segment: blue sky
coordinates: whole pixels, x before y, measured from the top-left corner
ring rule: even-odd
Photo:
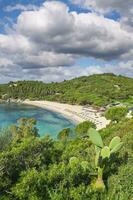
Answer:
[[[11,12],[6,12],[5,9],[9,6],[14,6],[18,4],[25,5],[25,6],[31,4],[38,6],[41,6],[44,2],[44,0],[30,0],[32,1],[26,0],[1,0],[0,3],[0,19],[1,23],[0,30],[1,33],[5,33],[5,28],[4,28],[7,23],[10,27],[12,23],[12,22],[16,22],[18,16],[20,15],[21,11],[22,10],[15,10]],[[62,2],[66,3],[69,7],[71,12],[72,11],[75,11],[79,13],[84,12],[90,12],[90,10],[86,8],[83,8],[80,6],[73,4],[68,0],[63,0]],[[114,16],[113,16],[114,18],[116,17]],[[110,18],[110,15],[109,16]],[[116,16],[117,18],[117,15]]]
[[[7,12],[5,11],[6,7],[11,6],[15,6],[16,4],[20,4],[25,5],[29,4],[29,1],[30,0],[0,0],[0,18],[3,23],[3,26],[0,27],[0,31],[3,32],[4,30],[3,31],[4,27],[2,27],[6,24],[4,23],[9,23],[9,20],[6,18],[10,18],[12,21],[16,21],[16,20],[18,16],[21,12],[21,10],[16,10],[11,12]],[[33,1],[30,1],[31,4],[40,5],[42,5],[40,4],[44,2],[41,0],[35,0],[37,1],[31,0]]]
[[[11,12],[6,12],[5,9],[9,6],[14,6],[18,4],[25,5],[25,6],[31,4],[38,6],[41,6],[44,1],[45,0],[0,0],[0,20],[2,21],[3,25],[3,26],[0,26],[0,32],[2,32],[4,31],[4,25],[7,23],[9,23],[10,26],[10,18],[15,23],[17,18],[21,12],[21,10],[15,10]],[[85,8],[80,5],[76,5],[71,2],[72,1],[67,0],[63,0],[60,2],[63,2],[69,6],[70,11],[76,11],[78,13],[85,13],[90,12],[92,11],[88,8]],[[104,15],[106,16],[104,17],[112,19],[116,21],[120,19],[120,13],[114,10],[110,12]]]
[[[112,0],[108,2],[103,0],[94,0],[93,5],[91,0],[72,0],[54,1],[32,0],[0,0],[0,55],[1,61],[0,65],[1,77],[0,82],[7,82],[11,80],[24,79],[39,79],[47,82],[52,81],[60,81],[82,75],[87,75],[97,73],[111,72],[128,76],[133,76],[133,72],[132,68],[133,64],[132,55],[133,51],[132,44],[133,41],[132,26],[131,22],[133,18],[131,8],[132,0],[127,0],[126,5],[121,1],[120,6]],[[42,28],[42,36],[39,30]],[[33,17],[35,19],[33,20],[38,22],[32,22]],[[20,76],[16,76],[18,72]],[[47,78],[45,75],[47,71]]]

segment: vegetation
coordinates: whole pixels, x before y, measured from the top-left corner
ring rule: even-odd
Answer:
[[[89,121],[85,121],[79,124],[75,127],[75,131],[78,136],[82,136],[86,135],[87,132],[89,128],[96,128],[96,126],[93,122]]]
[[[77,125],[76,126],[74,129],[70,128],[65,128],[61,131],[59,133],[57,137],[59,140],[65,141],[69,139],[74,139],[76,137],[82,137],[87,136],[88,129],[92,128],[96,128],[96,126],[93,122],[89,121],[85,121],[83,122],[82,122]]]
[[[107,110],[105,114],[105,117],[113,122],[117,122],[121,121],[122,118],[125,118],[128,112],[128,108],[126,107],[121,107],[117,106],[119,107],[113,107]]]
[[[50,83],[46,84],[42,82],[36,81],[24,81],[12,82],[5,84],[0,85],[0,97],[5,99],[10,97],[15,99],[19,98],[20,99],[42,100],[47,100],[73,104],[79,104],[84,105],[88,104],[98,106],[105,106],[111,103],[116,102],[122,102],[133,103],[133,79],[121,76],[117,76],[113,74],[103,74],[97,75],[79,77],[72,80],[64,81],[60,83]]]
[[[35,121],[31,120],[21,119],[16,126],[13,126],[8,134],[11,135],[7,145],[4,140],[0,138],[0,145],[2,145],[0,152],[0,200],[64,200],[127,200],[125,199],[132,200],[133,194],[133,172],[132,168],[133,164],[133,119],[127,119],[114,124],[110,124],[107,128],[100,131],[100,134],[93,129],[89,131],[89,137],[78,137],[72,140],[66,140],[65,144],[62,140],[54,140],[47,136],[41,138],[39,137],[35,128]],[[102,178],[105,188],[102,192],[94,188],[97,179],[97,175],[100,175],[98,171],[99,166],[102,170],[103,168]],[[117,152],[115,152],[120,144],[120,138],[123,143],[121,149]],[[98,150],[95,154],[95,146],[97,146]],[[104,147],[103,143],[108,145]],[[104,162],[105,167],[102,166]]]
[[[102,191],[102,193],[105,189],[105,185],[103,181],[103,173],[104,167],[105,169],[107,164],[107,159],[111,159],[111,155],[119,151],[123,144],[121,141],[120,137],[117,136],[112,139],[109,145],[110,146],[104,146],[101,136],[96,130],[91,128],[90,130],[89,128],[89,136],[91,141],[95,146],[95,152],[96,150],[95,159],[95,166],[98,172],[98,177],[94,185],[94,189],[97,191]]]
[[[33,119],[19,119],[17,125],[13,125],[8,129],[0,130],[0,200],[89,200],[132,200],[133,194],[133,172],[132,168],[133,164],[133,119],[129,119],[125,118],[128,111],[126,107],[112,107],[105,114],[106,117],[116,123],[111,123],[104,129],[97,132],[93,123],[88,121],[82,123],[76,126],[75,131],[68,128],[62,130],[58,135],[56,141],[48,136],[40,138],[36,126],[36,121]],[[122,102],[132,105],[133,101],[133,79],[112,74],[104,74],[100,75],[94,75],[87,77],[76,78],[72,80],[59,83],[50,83],[46,84],[42,82],[34,81],[24,81],[12,82],[0,85],[0,98],[5,100],[9,98],[19,99],[44,100],[57,101],[65,103],[99,106],[105,106],[111,103]]]
[[[0,151],[6,150],[11,142],[12,142],[13,138],[13,136],[11,130],[8,128],[4,128],[6,129],[1,129],[0,132]]]
[[[64,128],[63,130],[59,132],[58,137],[59,140],[66,140],[71,137],[71,129],[69,128]]]

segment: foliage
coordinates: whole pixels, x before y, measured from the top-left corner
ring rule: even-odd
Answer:
[[[122,120],[122,118],[126,117],[126,116],[128,112],[128,108],[126,107],[121,107],[117,106],[119,107],[113,107],[107,110],[105,114],[105,116],[108,120],[109,119],[114,122],[114,121],[118,122]]]
[[[95,149],[88,137],[75,138],[72,140],[68,140],[65,142],[58,140],[54,140],[49,137],[40,138],[34,133],[34,128],[31,134],[31,129],[27,132],[27,128],[20,129],[26,132],[22,134],[19,128],[17,134],[21,133],[19,139],[13,138],[7,147],[1,150],[0,155],[0,200],[45,200],[43,199],[52,200],[91,200],[123,200],[127,199],[131,200],[133,195],[133,178],[132,180],[133,172],[132,168],[133,162],[133,119],[127,119],[116,124],[112,124],[105,129],[100,131],[100,135],[107,135],[99,143],[95,137],[90,137],[98,147],[96,150],[102,149],[102,154],[105,165],[103,172],[103,180],[106,187],[103,193],[100,193],[92,189],[92,185],[97,181],[97,170],[95,166],[95,162],[94,153]],[[120,137],[123,142],[123,147],[116,153],[110,153],[120,142]],[[98,159],[97,164],[101,166]],[[16,127],[20,127],[19,123]],[[106,158],[110,156],[110,159]],[[106,144],[106,147],[103,145]]]
[[[89,136],[91,141],[95,146],[95,153],[96,151],[95,160],[95,166],[97,169],[98,173],[98,177],[94,185],[94,189],[98,191],[102,191],[102,193],[105,189],[105,185],[103,181],[103,176],[104,168],[106,168],[107,162],[106,160],[109,159],[111,159],[111,154],[116,153],[118,151],[119,151],[123,144],[121,141],[120,137],[117,136],[112,139],[109,145],[110,146],[104,146],[101,136],[98,131],[94,130],[96,129],[90,128],[88,132],[89,132]]]
[[[69,128],[64,128],[63,130],[59,132],[58,137],[59,140],[68,140],[66,139],[70,138],[71,134],[71,129]]]
[[[89,121],[86,121],[82,122],[75,127],[75,131],[77,135],[82,136],[86,135],[89,128],[96,128],[96,126],[93,122]]]
[[[123,200],[128,199],[132,200],[133,194],[133,172],[132,165],[126,165],[128,166],[124,165],[126,166],[121,166],[119,169],[118,174],[113,175],[109,178],[108,183],[109,186],[110,184],[109,193],[110,194],[109,196],[110,200],[120,200],[118,199]]]
[[[18,122],[18,125],[13,125],[11,128],[12,133],[16,139],[17,140],[18,140],[25,137],[34,136],[39,136],[38,131],[39,130],[35,127],[36,123],[36,120],[32,118],[28,119],[24,118],[20,118],[17,122]]]
[[[101,74],[99,75],[85,76],[73,79],[73,80],[64,81],[60,83],[48,83],[48,84],[38,81],[25,81],[11,82],[7,84],[0,84],[0,97],[2,98],[3,95],[16,99],[20,99],[41,100],[47,100],[60,102],[65,103],[85,105],[87,104],[99,106],[105,106],[111,103],[116,102],[124,102],[133,103],[133,79],[121,76],[117,76],[113,74]]]
[[[12,143],[13,139],[14,139],[11,131],[10,128],[5,128],[7,129],[1,129],[0,132],[0,151],[6,150],[10,145]]]

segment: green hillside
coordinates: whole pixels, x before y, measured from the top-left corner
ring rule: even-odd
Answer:
[[[16,125],[12,125],[9,129],[0,130],[0,200],[89,200],[132,200],[133,194],[133,136],[133,119],[126,119],[125,116],[127,107],[120,111],[121,106],[112,112],[108,111],[106,113],[107,117],[113,116],[112,122],[98,133],[93,129],[88,134],[88,127],[95,127],[95,125],[89,122],[82,123],[71,130],[66,128],[59,133],[56,141],[48,136],[43,137],[39,137],[35,119],[20,119]],[[15,83],[11,82],[8,84],[0,85],[0,96],[4,98],[38,99],[42,99],[77,104],[106,105],[112,102],[120,101],[133,103],[133,79],[111,74],[103,74],[101,75],[94,75],[87,77],[81,77],[59,83],[52,83],[46,84],[42,82],[34,81],[20,81]],[[115,119],[113,113],[115,113]]]
[[[123,102],[124,101],[133,103],[133,79],[131,78],[121,76],[117,76],[113,74],[103,74],[99,75],[85,76],[70,80],[64,81],[60,83],[49,83],[47,84],[42,82],[36,81],[19,81],[15,83],[11,82],[9,84],[1,85],[0,88],[0,93],[1,97],[4,94],[8,94],[8,97],[25,99],[27,98],[33,100],[47,100],[73,104],[79,104],[83,105],[87,104],[99,106],[103,106],[113,102],[121,101]]]

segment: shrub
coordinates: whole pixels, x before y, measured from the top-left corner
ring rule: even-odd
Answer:
[[[96,126],[93,122],[89,121],[85,121],[81,123],[76,126],[75,131],[77,135],[82,136],[86,135],[89,128],[96,128]]]
[[[13,139],[13,136],[11,132],[10,128],[6,128],[8,129],[1,129],[0,132],[0,151],[6,150],[9,146],[11,143]]]
[[[110,200],[127,200],[125,199],[131,200],[133,196],[133,172],[132,165],[127,165],[120,167],[118,173],[119,174],[116,174],[110,177],[108,181],[109,188],[108,195]]]
[[[133,160],[133,119],[127,119],[118,123],[114,123],[103,130],[107,133],[103,140],[101,139],[100,135],[93,130],[89,134],[90,138],[86,137],[77,137],[72,140],[62,141],[57,141],[50,139],[50,137],[41,138],[33,136],[33,134],[22,134],[21,140],[14,140],[9,147],[0,152],[0,200],[45,200],[43,199],[52,200],[131,200],[133,195],[133,172],[132,168]],[[98,171],[97,167],[103,168],[103,178],[100,169],[99,174],[102,179],[107,188],[102,192],[95,191],[93,187],[98,175]],[[119,152],[115,153],[120,143],[120,137],[123,142],[123,147]],[[105,143],[108,146],[104,146]],[[95,152],[95,146],[97,147]]]
[[[59,140],[66,140],[70,137],[71,131],[71,129],[70,128],[66,128],[61,131],[59,133],[57,137]]]
[[[105,114],[105,117],[110,120],[114,122],[116,121],[117,122],[121,121],[124,117],[126,117],[127,112],[128,114],[128,108],[126,107],[113,107],[109,109],[108,109]]]

